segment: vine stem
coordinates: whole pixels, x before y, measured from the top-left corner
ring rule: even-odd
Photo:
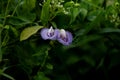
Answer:
[[[20,0],[18,0],[18,3],[13,12],[11,16],[15,16],[14,15],[20,3]]]
[[[48,57],[48,52],[50,49],[51,48],[47,48],[46,52],[45,50],[45,55],[42,65],[41,63],[41,67],[43,67],[45,65],[47,57]]]
[[[0,29],[0,63],[2,60],[2,32],[4,28],[7,16],[8,7],[10,2],[10,0],[8,0],[7,7],[6,8],[5,15],[2,27]]]
[[[1,36],[2,30],[0,27],[0,63],[2,60],[2,48],[1,50],[2,46],[1,38],[2,34]]]
[[[11,0],[8,0],[8,2],[6,8],[5,15],[3,23],[3,27],[4,26],[6,21],[8,8],[9,4]]]

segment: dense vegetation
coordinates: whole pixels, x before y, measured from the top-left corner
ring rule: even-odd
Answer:
[[[119,74],[120,70],[120,28],[120,1],[118,0],[61,0],[0,0],[0,80],[89,80],[87,79],[96,80],[103,80],[101,79],[110,80],[120,80]],[[45,28],[46,32],[42,32]],[[59,31],[55,33],[56,29]],[[51,36],[56,35],[54,38]],[[62,40],[66,42],[62,42]],[[47,37],[44,36],[47,35]]]

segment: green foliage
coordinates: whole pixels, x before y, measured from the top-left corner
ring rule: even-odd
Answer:
[[[44,73],[40,72],[35,76],[34,80],[51,80],[45,76]]]
[[[42,26],[33,26],[31,27],[25,28],[21,33],[20,37],[20,41],[25,40],[27,39],[38,31],[38,30],[42,28]]]
[[[51,0],[46,0],[48,1],[44,2],[44,5],[42,7],[41,18],[40,18],[44,26],[45,25],[47,24],[49,19],[50,19],[49,12],[50,4]]]
[[[95,80],[103,80],[101,79],[110,80],[118,80],[120,79],[118,74],[120,70],[120,53],[120,36],[119,38],[120,32],[120,4],[119,0],[1,0],[0,5],[0,80],[58,80],[86,80],[90,79]],[[67,46],[62,45],[56,41],[44,40],[41,37],[40,32],[42,28],[48,28],[52,26],[57,29],[64,29],[71,32],[73,36],[73,41],[71,45]]]

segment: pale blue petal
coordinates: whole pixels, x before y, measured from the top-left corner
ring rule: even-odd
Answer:
[[[58,39],[57,38],[57,34],[58,36],[59,30],[57,29],[55,29],[54,34],[51,38],[50,36],[49,39],[54,40]]]
[[[45,40],[49,39],[52,40],[56,40],[59,30],[57,29],[54,30],[54,34],[55,35],[51,36],[46,35],[48,34],[48,30],[50,29],[46,28],[43,28],[40,33],[41,37]]]
[[[40,33],[42,38],[45,40],[50,38],[49,37],[48,38],[47,33],[49,29],[47,28],[43,28]]]
[[[62,39],[60,36],[60,32],[58,35],[58,36],[57,40],[64,45],[70,45],[72,42],[73,38],[72,34],[68,31],[66,31],[66,36],[67,34],[68,41],[66,42],[63,40]]]

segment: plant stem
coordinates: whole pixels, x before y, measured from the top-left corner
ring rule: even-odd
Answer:
[[[2,33],[4,25],[5,27],[6,18],[8,17],[6,17],[8,13],[7,14],[9,4],[10,2],[10,0],[8,0],[8,2],[6,8],[5,15],[2,27],[0,29],[0,63],[2,60],[2,41],[1,37],[2,39]]]
[[[0,27],[1,31],[0,29],[0,63],[2,60],[2,48],[1,50],[2,46],[1,38],[2,34],[1,36],[2,30]]]
[[[3,23],[3,27],[4,26],[6,21],[7,16],[8,12],[7,14],[9,4],[10,2],[10,0],[8,0],[8,2],[6,8],[5,15]]]
[[[45,56],[41,65],[40,70],[45,66],[46,60],[48,56],[48,51],[52,48],[47,48],[47,50],[45,52]]]
[[[14,15],[20,3],[20,0],[19,0],[17,5],[14,10],[11,16],[15,16]]]

